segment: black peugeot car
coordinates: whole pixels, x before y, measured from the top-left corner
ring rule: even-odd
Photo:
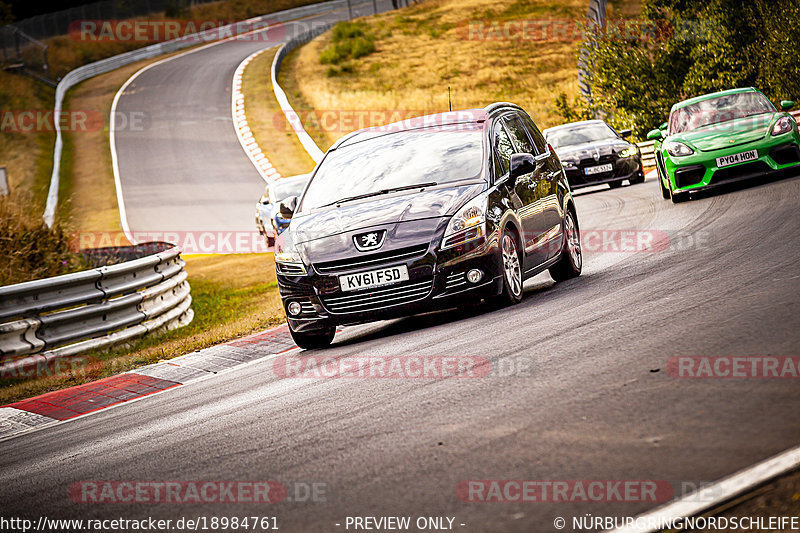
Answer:
[[[631,184],[642,183],[645,179],[641,158],[641,152],[637,145],[626,141],[632,130],[623,130],[618,132],[602,120],[585,121],[570,123],[544,130],[544,135],[547,141],[556,151],[564,168],[568,181],[573,189],[607,183],[612,188],[620,187],[625,179]]]
[[[582,264],[581,245],[575,204],[559,160],[529,116],[518,105],[497,102],[486,108],[431,115],[382,127],[355,131],[336,142],[317,166],[301,199],[292,196],[281,203],[282,216],[292,219],[288,230],[278,237],[275,256],[278,284],[293,339],[303,348],[323,347],[331,343],[337,326],[393,318],[443,308],[450,308],[465,301],[498,300],[509,305],[521,301],[523,280],[548,269],[557,282],[580,275]]]

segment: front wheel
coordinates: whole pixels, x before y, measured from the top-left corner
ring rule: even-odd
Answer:
[[[662,197],[664,199],[669,199],[670,197],[670,190],[665,186],[661,177],[660,172],[658,177],[660,185]]]
[[[292,329],[290,324],[289,330],[292,337],[297,346],[307,350],[324,348],[330,345],[335,335],[335,327],[329,326],[320,331],[310,332],[297,332]]]
[[[621,187],[622,185],[622,180],[618,180],[618,181],[609,182],[609,186],[611,189],[615,189]]]
[[[644,183],[645,179],[645,177],[644,172],[640,170],[636,175],[635,177],[631,178],[628,180],[631,185]]]
[[[511,305],[520,302],[522,298],[522,271],[519,250],[515,233],[505,229],[500,238],[503,272],[503,286],[502,291],[498,298],[498,303],[505,305]]]
[[[549,269],[551,277],[557,282],[564,281],[579,276],[582,270],[582,254],[580,236],[576,222],[573,213],[567,209],[564,219],[564,242],[561,253],[561,257],[557,263]]]
[[[686,201],[689,197],[689,193],[678,193],[673,191],[670,183],[669,191],[671,199],[673,203],[677,204]]]

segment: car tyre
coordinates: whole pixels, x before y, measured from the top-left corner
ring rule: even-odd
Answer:
[[[336,329],[332,326],[328,326],[321,331],[313,332],[297,332],[292,329],[290,324],[289,329],[292,338],[298,347],[308,350],[325,348],[331,344],[335,335]]]
[[[579,276],[582,270],[582,254],[579,229],[572,211],[566,210],[564,220],[564,241],[561,252],[561,257],[557,263],[549,269],[551,277],[557,282],[564,281]]]
[[[519,241],[516,232],[507,228],[501,233],[500,242],[501,256],[503,275],[503,282],[501,294],[497,298],[497,303],[503,306],[516,304],[522,300],[523,290],[523,285],[521,255],[519,249]]]
[[[671,199],[674,204],[680,203],[686,201],[689,197],[689,193],[677,193],[672,190],[671,183],[670,186],[669,191]]]
[[[670,190],[665,186],[661,177],[660,172],[658,177],[661,190],[662,198],[666,200],[670,198]]]
[[[622,180],[618,180],[618,181],[609,182],[609,186],[611,189],[615,189],[621,187],[622,185]]]
[[[636,176],[635,178],[632,178],[628,180],[631,185],[644,183],[645,179],[645,177],[644,172],[640,170]]]

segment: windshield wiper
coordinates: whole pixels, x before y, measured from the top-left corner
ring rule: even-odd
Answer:
[[[429,187],[437,185],[437,182],[428,182],[426,183],[402,186],[383,189],[359,195],[342,198],[336,201],[320,206],[321,207],[326,207],[339,204],[366,198],[387,194],[394,192]]]

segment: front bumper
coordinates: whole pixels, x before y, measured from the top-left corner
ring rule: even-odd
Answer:
[[[565,173],[571,189],[576,189],[626,180],[637,177],[643,170],[640,156],[636,156],[628,158],[622,158],[613,154],[612,156],[604,156],[597,161],[591,160],[582,160],[577,166],[569,167],[564,167]],[[592,166],[602,165],[603,164],[612,163],[613,167],[611,171],[598,174],[586,175],[585,169]]]
[[[387,261],[359,269],[338,268],[326,263],[322,273],[313,265],[306,265],[307,275],[293,276],[278,273],[277,280],[286,315],[292,330],[300,332],[309,332],[336,325],[356,324],[402,317],[434,310],[451,308],[466,302],[476,302],[499,294],[502,288],[502,261],[496,237],[476,244],[470,244],[444,251],[438,250],[431,244],[425,250],[422,245],[418,246],[419,254],[405,259],[394,260],[389,257]],[[404,264],[408,269],[409,281],[357,291],[341,292],[338,276]],[[466,280],[466,272],[472,269],[480,269],[484,276],[476,284]],[[299,316],[289,316],[288,305],[293,301],[298,301],[303,309]]]
[[[735,182],[760,177],[767,177],[780,174],[787,169],[800,165],[800,139],[795,131],[782,135],[736,146],[734,151],[729,148],[704,152],[697,152],[689,156],[676,158],[662,155],[668,178],[674,192],[692,192],[709,189]],[[750,161],[720,168],[716,164],[716,159],[722,156],[749,151],[757,150],[758,158]]]

